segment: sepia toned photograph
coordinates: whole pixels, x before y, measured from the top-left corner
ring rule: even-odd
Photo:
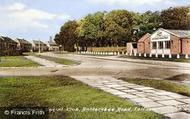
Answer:
[[[0,0],[0,119],[190,119],[190,0]]]

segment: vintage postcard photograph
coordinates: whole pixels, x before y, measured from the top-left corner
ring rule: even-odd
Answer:
[[[190,0],[0,0],[0,119],[190,119]]]

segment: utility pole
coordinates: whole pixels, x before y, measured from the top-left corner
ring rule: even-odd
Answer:
[[[39,53],[41,53],[41,49],[40,42],[40,38],[39,40]]]

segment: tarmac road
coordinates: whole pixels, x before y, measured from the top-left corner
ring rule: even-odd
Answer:
[[[181,74],[190,74],[190,63],[165,62],[155,61],[144,61],[140,60],[130,59],[119,58],[115,56],[105,56],[101,57],[97,56],[91,56],[72,54],[60,54],[46,53],[41,54],[44,55],[48,55],[48,56],[64,58],[74,60],[80,62],[80,65],[71,66],[65,67],[46,67],[30,68],[24,67],[26,68],[0,68],[0,76],[29,76],[50,75],[56,75],[77,76],[108,76],[112,76],[117,78],[119,77],[140,78],[145,78],[162,79],[170,77]]]

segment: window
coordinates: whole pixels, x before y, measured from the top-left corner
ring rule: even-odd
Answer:
[[[166,49],[170,49],[171,48],[171,44],[170,41],[165,41],[165,47]]]
[[[157,43],[156,42],[152,42],[152,49],[157,49]]]
[[[163,49],[163,42],[159,41],[161,42],[158,42],[158,47],[159,45],[158,49]]]

